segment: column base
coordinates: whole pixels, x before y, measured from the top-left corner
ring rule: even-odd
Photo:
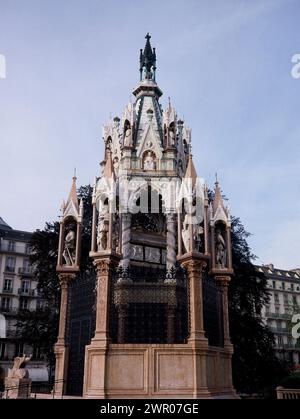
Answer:
[[[55,371],[55,376],[54,391],[55,395],[59,396],[63,396],[66,392],[67,376],[68,361],[69,353],[69,348],[63,344],[58,342],[54,347],[54,351],[56,360]]]

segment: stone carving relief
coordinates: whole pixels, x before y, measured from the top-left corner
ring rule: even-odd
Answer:
[[[131,259],[138,260],[142,261],[144,259],[143,254],[143,246],[137,245],[133,245],[131,249]]]
[[[160,249],[156,248],[149,247],[145,247],[145,260],[148,262],[156,263],[160,263]]]

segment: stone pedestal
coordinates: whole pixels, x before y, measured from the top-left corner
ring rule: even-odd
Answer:
[[[65,394],[67,377],[68,359],[69,348],[65,345],[65,338],[67,317],[68,295],[68,289],[69,283],[75,278],[75,273],[68,272],[66,273],[60,273],[59,277],[61,288],[60,318],[59,323],[59,331],[57,343],[54,347],[54,351],[56,359],[55,372],[55,376],[54,391],[57,396],[61,396]]]
[[[194,379],[193,398],[211,398],[211,395],[208,389],[207,378],[207,365],[208,341],[205,335],[204,327],[203,310],[202,281],[202,275],[207,265],[208,258],[194,251],[178,257],[178,261],[186,270],[188,275],[189,297],[189,303],[188,301],[190,320],[190,334],[188,342],[192,350],[193,358],[193,369]]]
[[[106,384],[108,371],[108,350],[110,341],[109,336],[109,321],[110,299],[110,283],[112,271],[118,266],[120,259],[119,255],[112,252],[104,252],[93,255],[97,278],[97,290],[96,313],[96,326],[95,335],[90,345],[86,346],[85,356],[84,379],[83,393],[86,398],[106,398],[107,388]]]
[[[32,380],[28,378],[15,378],[7,377],[5,380],[5,387],[4,398],[9,399],[26,399],[30,398],[31,390],[31,384]]]

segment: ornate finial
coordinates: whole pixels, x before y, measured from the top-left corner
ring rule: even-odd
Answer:
[[[76,167],[74,167],[74,174],[73,178],[77,179],[76,174]]]
[[[218,185],[219,184],[218,179],[218,175],[219,174],[215,173],[215,184]]]
[[[145,51],[141,50],[140,55],[140,77],[141,81],[145,79],[152,80],[156,81],[155,80],[156,62],[156,55],[155,48],[152,49],[152,47],[150,41],[151,37],[149,33],[148,32],[145,38],[146,38],[146,44],[144,50]]]

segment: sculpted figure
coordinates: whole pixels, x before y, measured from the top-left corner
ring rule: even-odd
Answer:
[[[186,213],[183,224],[182,237],[183,242],[186,254],[187,253],[190,251],[190,240],[189,223],[189,217]]]
[[[8,370],[8,375],[5,380],[5,387],[4,398],[9,399],[21,399],[28,398],[30,393],[31,380],[29,378],[29,373],[27,367],[26,369],[26,364],[31,360],[31,356],[27,357],[25,354],[21,357],[15,357],[14,360],[13,367]]]
[[[144,160],[144,169],[147,170],[154,170],[155,168],[155,164],[154,159],[150,151],[149,151],[147,155]]]
[[[127,146],[132,146],[132,134],[131,136],[132,130],[129,128],[128,127],[125,133],[124,145]]]
[[[222,233],[220,229],[219,228],[216,232],[216,264],[218,269],[222,269],[226,268],[226,244],[222,235]]]
[[[175,136],[173,131],[169,131],[169,140],[170,146],[175,146]]]
[[[98,251],[102,251],[107,250],[108,239],[109,223],[109,217],[107,205],[103,204],[101,209],[99,213],[98,224],[98,230],[97,239]]]
[[[14,358],[14,363],[12,369],[9,369],[8,376],[8,377],[13,378],[21,379],[24,378],[28,378],[28,370],[26,369],[26,365],[30,360],[32,356],[27,357],[26,355],[21,356],[23,357],[18,357]]]
[[[75,262],[75,258],[76,242],[76,237],[75,233],[72,228],[70,228],[65,237],[65,241],[64,246],[63,255],[65,262],[66,265],[71,266],[76,263]]]

